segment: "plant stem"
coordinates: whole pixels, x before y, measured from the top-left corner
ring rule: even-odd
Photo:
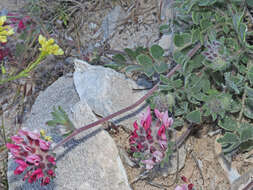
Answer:
[[[30,71],[34,69],[45,57],[46,55],[43,53],[41,53],[35,62],[31,63],[22,71],[17,74],[17,75],[9,77],[9,78],[2,80],[0,80],[0,85],[4,84],[4,83],[18,79],[24,77],[26,77]]]
[[[4,117],[2,114],[2,124],[1,124],[3,135],[4,144],[6,145],[7,142],[5,129],[4,122]]]
[[[52,150],[54,150],[58,147],[62,145],[70,140],[75,136],[80,133],[90,128],[94,127],[119,115],[131,110],[139,105],[143,102],[149,97],[158,89],[160,82],[159,82],[151,89],[141,98],[133,104],[127,107],[122,109],[119,111],[112,114],[97,121],[82,127],[77,129],[67,137],[61,141],[52,148]],[[187,55],[189,58],[189,59],[194,56],[196,52],[200,49],[201,45],[199,42]],[[167,75],[168,79],[170,77],[177,71],[182,67],[179,64],[175,66]]]

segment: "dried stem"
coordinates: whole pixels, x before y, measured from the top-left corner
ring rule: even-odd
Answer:
[[[149,97],[157,90],[160,83],[159,81],[155,86],[151,89],[141,98],[133,104],[123,109],[108,116],[97,121],[87,125],[75,130],[72,134],[67,137],[54,146],[52,150],[54,150],[58,147],[62,145],[70,140],[75,136],[80,133],[90,128],[94,127],[119,115],[131,110],[139,105],[143,102]],[[189,59],[198,51],[201,46],[201,45],[199,42],[188,54]],[[168,79],[170,77],[177,71],[182,67],[179,64],[175,66],[167,75]]]

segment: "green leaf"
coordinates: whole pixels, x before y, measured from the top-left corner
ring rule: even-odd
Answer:
[[[173,88],[173,86],[172,86],[168,84],[169,85],[159,85],[159,89],[162,91],[171,91]]]
[[[246,41],[246,37],[247,25],[243,23],[242,22],[239,26],[239,36],[242,42],[245,42]]]
[[[184,123],[183,119],[177,118],[176,118],[173,123],[172,128],[176,128],[184,125]]]
[[[233,23],[233,25],[236,31],[239,33],[240,29],[239,29],[244,15],[243,11],[241,14],[237,13],[233,15],[232,19]]]
[[[199,2],[199,6],[208,6],[212,5],[217,1],[215,0],[202,0]]]
[[[156,72],[160,74],[160,73],[164,73],[164,72],[168,71],[168,65],[164,62],[159,62],[161,63],[157,62],[153,65],[156,71]]]
[[[211,112],[212,119],[214,122],[217,118],[217,114],[213,112],[212,114]]]
[[[187,33],[182,33],[184,34],[176,34],[174,37],[174,44],[178,47],[184,47],[184,46],[189,44],[191,41],[191,35]]]
[[[153,63],[152,59],[148,56],[144,54],[141,54],[137,56],[137,59],[138,63],[144,66],[148,65],[152,65]]]
[[[252,150],[253,148],[253,140],[249,140],[249,141],[244,142],[240,144],[240,150],[243,152],[248,152]]]
[[[236,113],[240,111],[241,109],[241,104],[238,102],[233,100],[230,105],[231,105],[230,109],[228,111],[231,113]]]
[[[217,140],[217,142],[222,144],[233,143],[240,142],[240,141],[237,135],[233,133],[229,132],[226,132],[223,137],[222,137]]]
[[[251,66],[247,74],[247,76],[252,86],[253,84],[253,66]]]
[[[3,75],[6,74],[6,70],[3,64],[1,64],[1,71]]]
[[[168,24],[164,24],[166,25],[162,25],[159,27],[159,31],[162,33],[168,32],[170,28]]]
[[[195,43],[199,41],[200,39],[200,30],[198,29],[194,30],[192,30],[192,43]]]
[[[250,7],[253,8],[253,1],[251,0],[246,0],[246,4]]]
[[[245,142],[249,140],[253,140],[253,126],[251,126],[247,128],[243,128],[241,132],[240,137],[241,142]]]
[[[224,25],[223,28],[223,32],[224,30],[225,34],[228,34],[230,31],[229,27],[227,26],[229,25]]]
[[[145,74],[149,77],[151,77],[154,73],[155,72],[152,66],[147,65],[146,67],[145,65],[143,70]]]
[[[46,122],[46,124],[50,126],[54,126],[61,125],[65,127],[67,131],[71,131],[75,130],[75,126],[74,125],[69,118],[66,112],[59,106],[57,110],[54,106],[53,110],[54,110],[51,114],[53,117],[53,119],[49,121]]]
[[[193,111],[191,112],[186,115],[186,119],[190,122],[200,124],[201,122],[201,112],[198,110]]]
[[[246,117],[252,119],[253,119],[253,98],[246,98],[245,101],[245,105],[244,112],[243,112]]]
[[[200,12],[194,11],[192,13],[192,19],[194,24],[198,25],[200,21],[201,17],[202,16],[198,13]]]
[[[253,89],[246,86],[245,91],[246,91],[246,95],[250,98],[253,98]]]
[[[213,24],[211,22],[210,19],[202,19],[200,23],[201,28],[202,30],[206,30],[206,29]]]
[[[239,148],[241,144],[239,141],[237,142],[235,142],[228,145],[223,146],[222,149],[223,147],[223,151],[226,155],[226,153],[229,153]]]
[[[144,68],[140,65],[130,65],[126,67],[125,70],[127,72],[140,71],[144,70],[142,69]]]
[[[120,54],[115,54],[117,55],[114,55],[112,59],[113,59],[113,61],[117,62],[115,63],[123,64],[127,61],[126,60],[124,56]]]
[[[49,126],[55,126],[59,123],[58,122],[51,120],[49,121],[48,121],[45,123]]]
[[[183,81],[180,79],[178,79],[174,81],[173,80],[172,84],[175,89],[181,88],[183,85]]]
[[[185,55],[180,51],[175,51],[173,55],[173,58],[177,64],[182,64],[180,65],[184,64],[184,63],[187,59],[186,55]]]
[[[165,84],[169,84],[170,83],[170,79],[166,76],[161,74],[160,77],[160,81]]]
[[[154,45],[150,48],[150,52],[153,58],[156,59],[161,59],[163,56],[164,52],[163,48],[158,45]]]
[[[218,125],[222,128],[228,131],[235,131],[237,128],[237,122],[232,118],[227,116],[227,118],[226,116],[223,120],[219,120]]]
[[[137,47],[135,51],[135,52],[137,55],[142,54],[147,52],[147,48],[139,47]]]
[[[232,73],[227,72],[224,74],[225,78],[226,86],[232,89],[235,93],[236,94],[240,94],[240,91],[238,87],[238,83],[241,84],[239,83],[243,81],[238,81],[240,80],[239,78],[237,79],[236,77],[232,77],[231,74]],[[240,79],[243,80],[243,79],[244,78]]]
[[[152,59],[148,56],[143,54],[141,54],[137,56],[137,59],[138,63],[142,65],[143,66],[143,70],[145,74],[149,77],[151,77],[154,73],[153,63]]]
[[[124,66],[122,64],[116,63],[113,62],[113,63],[104,64],[104,67],[111,68],[112,69],[119,70]]]
[[[136,56],[138,55],[136,52],[131,49],[127,48],[124,49],[124,50],[129,57],[133,60],[136,60]]]

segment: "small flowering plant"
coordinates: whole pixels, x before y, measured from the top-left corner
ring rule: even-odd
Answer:
[[[157,120],[153,124],[150,108],[149,106],[147,110],[141,117],[140,127],[136,120],[133,125],[134,129],[129,140],[130,146],[130,150],[135,158],[140,164],[145,166],[146,169],[150,170],[156,165],[161,163],[164,159],[166,155],[166,152],[168,148],[169,141],[168,130],[172,126],[173,122],[172,118],[168,116],[168,111],[161,112],[157,109],[154,110]]]
[[[50,140],[52,139],[48,136],[45,136],[45,133],[42,129],[41,133],[27,131],[25,130],[19,130],[18,134],[11,137],[13,143],[7,143],[7,147],[10,151],[13,158],[18,165],[14,172],[15,175],[19,175],[25,173],[23,180],[28,179],[29,184],[39,180],[41,181],[41,185],[45,185],[49,184],[51,179],[55,177],[55,173],[56,163],[55,156],[49,149],[51,144]]]
[[[51,38],[47,40],[44,36],[40,35],[39,36],[38,40],[41,47],[40,49],[39,47],[40,53],[40,54],[36,60],[28,65],[27,67],[16,75],[12,75],[4,79],[0,80],[0,85],[5,83],[11,81],[24,77],[27,77],[31,71],[37,67],[41,62],[41,61],[49,55],[51,54],[54,55],[63,55],[64,53],[62,49],[55,43],[54,39]],[[3,66],[1,71],[5,70]]]

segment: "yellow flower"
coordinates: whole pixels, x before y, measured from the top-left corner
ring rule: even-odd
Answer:
[[[41,35],[39,35],[39,42],[41,45],[40,51],[43,52],[47,54],[59,55],[63,55],[64,53],[62,49],[56,44],[54,43],[54,39],[50,38],[49,40],[45,40],[47,39]]]
[[[51,141],[52,139],[52,137],[48,136],[46,136],[45,132],[46,131],[42,129],[41,131],[40,129],[40,133],[43,138],[47,141]]]
[[[3,26],[6,20],[6,16],[1,16],[0,19],[0,42],[2,43],[6,43],[7,41],[7,36],[9,36],[15,33],[14,32],[14,31],[9,25]]]
[[[0,19],[0,26],[2,26],[6,20],[6,16],[1,16]]]
[[[45,136],[45,140],[47,141],[51,141],[52,139],[52,137],[50,136]]]
[[[45,135],[45,130],[41,129],[43,130],[40,130],[40,133],[43,138]]]

